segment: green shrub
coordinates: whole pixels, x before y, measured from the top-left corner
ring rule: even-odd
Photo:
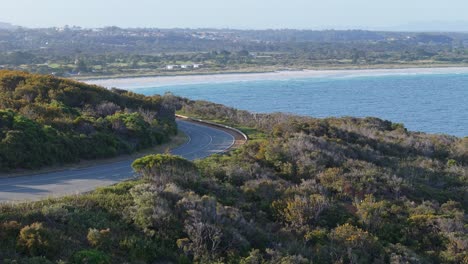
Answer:
[[[136,261],[138,260],[144,263],[150,263],[159,257],[166,256],[172,254],[171,249],[163,248],[162,242],[146,237],[143,238],[138,236],[130,236],[120,241],[119,245],[120,249],[126,252],[127,258]]]
[[[457,165],[457,161],[453,159],[449,159],[447,162],[447,166],[450,167],[456,166]]]
[[[83,250],[78,252],[77,252],[71,257],[70,262],[72,264],[109,264],[111,263],[110,258],[108,255],[100,251],[96,250]]]
[[[9,256],[12,252],[13,254],[16,242],[17,238],[21,228],[21,224],[16,221],[5,221],[7,222],[0,223],[0,261],[2,257]]]
[[[195,165],[191,162],[178,156],[164,154],[159,154],[155,155],[151,155],[135,160],[132,165],[135,171],[142,175],[144,179],[152,182],[158,186],[163,186],[171,182],[173,182],[184,186],[191,183],[199,177],[199,172]]]
[[[54,204],[47,206],[43,207],[41,211],[43,215],[50,219],[54,221],[65,223],[69,217],[69,213],[68,209],[64,208],[64,204]]]
[[[0,242],[6,238],[13,237],[17,238],[16,237],[18,234],[21,228],[21,224],[16,221],[9,221],[1,223],[0,224],[0,238],[1,238]]]

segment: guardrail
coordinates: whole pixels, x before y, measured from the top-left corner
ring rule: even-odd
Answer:
[[[231,130],[239,134],[243,137],[245,141],[248,141],[248,137],[245,133],[238,129],[225,125],[219,124],[214,122],[208,121],[203,120],[189,117],[181,115],[176,114],[175,116],[179,118],[185,119],[196,122],[208,124],[214,126],[220,127]]]

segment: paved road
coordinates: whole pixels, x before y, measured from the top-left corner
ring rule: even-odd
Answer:
[[[100,165],[88,168],[74,169],[58,172],[26,176],[14,178],[0,179],[0,202],[12,201],[35,200],[46,197],[53,196],[61,196],[69,194],[75,194],[90,191],[98,187],[111,185],[123,180],[134,177],[134,173],[131,167],[132,160],[124,161]],[[230,148],[234,143],[234,137],[228,133],[215,128],[185,121],[178,121],[179,129],[186,133],[189,138],[187,143],[173,150],[172,153],[183,157],[187,159],[192,160],[206,157],[212,154],[222,152]]]

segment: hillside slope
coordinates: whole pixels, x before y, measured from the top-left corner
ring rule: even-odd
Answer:
[[[374,118],[337,118],[319,119],[281,114],[254,114],[211,103],[178,98],[184,114],[215,120],[243,127],[251,139],[246,145],[226,155],[216,155],[194,163],[169,155],[152,155],[134,161],[134,169],[143,176],[141,180],[124,183],[84,195],[24,204],[0,206],[0,259],[18,260],[22,263],[53,263],[61,260],[70,263],[144,263],[286,263],[468,263],[467,211],[468,207],[468,138],[409,132],[401,125]]]
[[[22,72],[2,70],[0,74],[0,171],[13,169],[36,168],[48,165],[77,161],[81,159],[92,159],[110,157],[125,153],[129,153],[161,143],[177,132],[174,114],[174,106],[169,103],[170,98],[159,96],[148,97],[116,89],[110,90],[69,80],[42,75],[35,75]]]

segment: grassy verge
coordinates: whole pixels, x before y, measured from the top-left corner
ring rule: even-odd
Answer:
[[[0,178],[7,178],[25,176],[35,174],[49,173],[53,172],[66,170],[71,169],[76,169],[89,167],[122,161],[130,159],[136,159],[146,155],[157,153],[163,153],[182,145],[187,142],[188,138],[182,131],[179,131],[177,136],[172,137],[170,141],[160,145],[131,154],[127,155],[121,155],[117,157],[104,159],[94,160],[83,160],[77,163],[62,165],[51,166],[36,170],[31,170],[17,171],[9,173],[0,173]]]

